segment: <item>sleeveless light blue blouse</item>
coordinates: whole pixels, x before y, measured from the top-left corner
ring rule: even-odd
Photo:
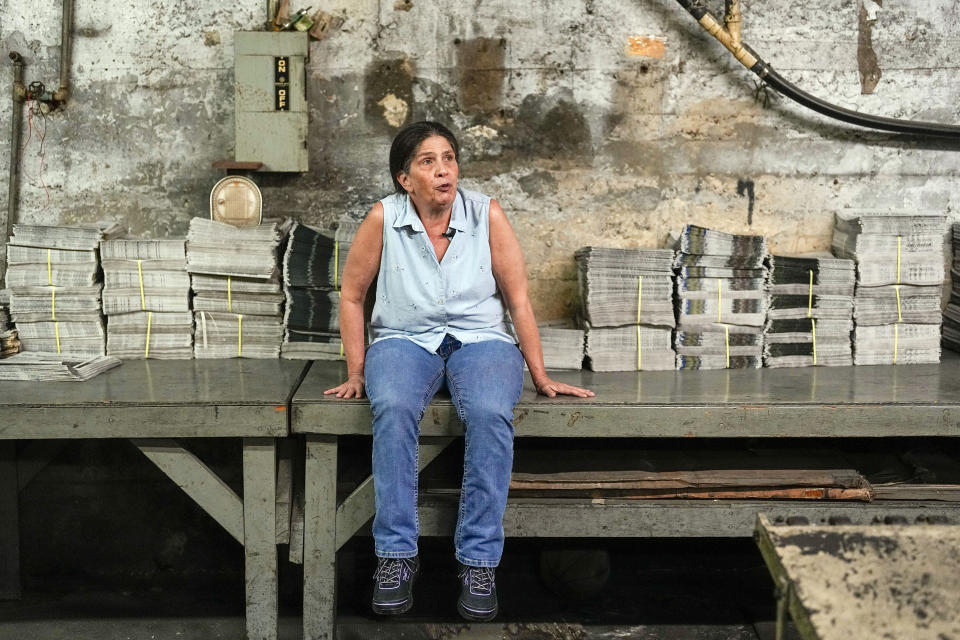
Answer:
[[[504,306],[492,272],[489,236],[489,196],[458,188],[451,215],[448,232],[454,234],[442,260],[438,262],[434,249],[408,195],[395,193],[381,200],[384,210],[383,243],[376,295],[371,321],[372,342],[390,338],[406,338],[434,353],[448,333],[464,344],[489,340],[499,340],[515,343],[506,326]]]

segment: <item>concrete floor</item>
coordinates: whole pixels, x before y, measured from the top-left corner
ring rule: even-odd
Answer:
[[[770,578],[751,540],[722,540],[510,540],[498,576],[502,613],[495,623],[468,626],[454,613],[455,591],[453,559],[449,558],[448,539],[424,539],[421,544],[423,570],[413,611],[400,620],[380,620],[368,613],[369,579],[373,564],[367,552],[368,540],[358,539],[345,546],[340,559],[338,640],[430,640],[461,638],[483,640],[772,640],[775,609]],[[82,578],[36,581],[26,576],[27,589],[21,601],[0,603],[0,640],[236,640],[244,637],[242,584],[209,585],[169,584],[164,586],[100,583],[95,586]],[[556,585],[549,587],[540,574],[541,550],[571,549],[588,555],[600,547],[610,555],[610,577],[598,591],[585,597],[562,596]],[[282,567],[280,640],[298,640],[302,635],[298,568]]]

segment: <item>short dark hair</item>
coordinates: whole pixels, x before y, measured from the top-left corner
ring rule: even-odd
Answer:
[[[420,121],[408,125],[398,132],[393,141],[390,149],[389,162],[391,177],[395,188],[398,193],[405,192],[397,177],[400,172],[409,172],[412,161],[417,150],[422,142],[431,136],[438,135],[444,137],[450,144],[453,150],[455,158],[459,161],[459,147],[455,136],[447,127],[440,123],[431,121]]]

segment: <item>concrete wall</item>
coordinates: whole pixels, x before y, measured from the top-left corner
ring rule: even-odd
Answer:
[[[947,212],[956,220],[960,202],[958,145],[862,131],[825,119],[767,91],[672,0],[494,0],[456,3],[427,0],[329,0],[316,7],[343,20],[312,46],[308,73],[311,171],[303,176],[262,176],[266,213],[291,215],[312,223],[329,223],[344,213],[360,214],[389,190],[386,156],[393,131],[411,119],[434,118],[450,123],[463,141],[462,183],[496,196],[512,219],[526,252],[536,310],[541,320],[569,318],[574,299],[573,251],[582,245],[655,246],[686,222],[769,235],[775,250],[788,253],[827,248],[834,211],[857,208]],[[265,2],[199,3],[169,2],[99,3],[77,0],[72,75],[76,90],[65,112],[47,117],[42,164],[38,134],[45,121],[33,118],[19,203],[22,222],[69,223],[118,216],[137,234],[161,236],[185,233],[190,216],[207,214],[208,189],[220,175],[209,163],[233,156],[232,32],[261,26]],[[744,41],[803,89],[844,106],[880,115],[960,123],[960,19],[958,4],[945,1],[812,0],[806,3],[744,2]],[[0,0],[0,50],[17,49],[27,57],[27,80],[56,85],[60,3],[41,1],[23,13],[23,1]],[[7,172],[10,110],[0,110],[0,171]],[[0,87],[9,87],[11,72],[5,58],[0,67]],[[719,17],[722,2],[707,3]]]
[[[398,124],[428,117],[448,122],[462,138],[462,183],[498,197],[513,221],[526,253],[536,311],[542,320],[569,318],[574,301],[574,249],[587,244],[654,247],[687,221],[732,231],[768,234],[778,252],[826,249],[834,212],[852,208],[930,210],[960,219],[960,157],[956,145],[857,131],[757,89],[756,81],[671,0],[560,0],[444,2],[433,0],[328,0],[313,5],[343,20],[324,40],[312,42],[309,75],[311,172],[301,176],[261,176],[267,215],[290,215],[312,223],[330,223],[345,213],[361,214],[390,189],[386,152]],[[77,0],[72,67],[73,96],[65,112],[30,119],[19,202],[19,220],[47,224],[87,222],[110,216],[123,220],[134,233],[157,237],[184,234],[191,216],[207,216],[209,187],[223,174],[209,165],[233,154],[233,31],[258,28],[264,20],[265,2],[199,3],[163,0],[108,3]],[[22,494],[25,575],[40,578],[65,572],[108,575],[125,572],[150,581],[165,575],[240,573],[239,548],[126,443],[71,447]],[[960,123],[960,10],[954,1],[910,0],[863,7],[855,0],[811,0],[805,3],[761,2],[744,2],[744,40],[800,87],[844,106],[882,115]],[[0,173],[7,184],[11,69],[4,52],[17,49],[27,58],[26,80],[57,85],[60,5],[53,0],[0,0]],[[100,544],[104,530],[137,545],[125,550]],[[6,214],[6,188],[1,188],[0,219]],[[197,548],[198,540],[212,540],[210,551]],[[710,6],[719,16],[723,3],[711,0]],[[144,504],[166,505],[149,513]]]

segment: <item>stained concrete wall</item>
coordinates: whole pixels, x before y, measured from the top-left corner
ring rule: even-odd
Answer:
[[[450,2],[431,0],[331,0],[313,4],[343,21],[311,46],[309,73],[311,171],[303,176],[261,176],[267,213],[326,224],[346,213],[360,215],[391,188],[385,162],[392,134],[402,122],[430,117],[448,122],[462,138],[462,183],[498,197],[513,221],[526,254],[536,309],[541,320],[568,318],[574,301],[573,251],[582,245],[655,246],[685,222],[768,235],[779,252],[826,249],[834,212],[857,208],[944,212],[960,220],[960,157],[956,146],[861,131],[828,120],[767,92],[671,0],[558,0]],[[33,117],[23,135],[25,173],[18,205],[21,222],[85,223],[110,216],[123,220],[134,233],[158,237],[185,233],[190,216],[207,214],[208,190],[221,175],[210,162],[232,157],[234,136],[232,74],[233,31],[260,28],[264,2],[200,3],[160,0],[111,3],[77,0],[72,63],[73,98],[63,113]],[[144,579],[242,571],[238,548],[177,489],[123,442],[71,447],[22,494],[25,575],[37,578],[71,572],[109,576],[125,572]],[[800,87],[843,106],[881,115],[960,123],[960,9],[951,1],[914,0],[862,5],[855,0],[811,0],[805,3],[744,2],[744,40]],[[8,175],[11,67],[4,52],[19,50],[27,60],[26,80],[57,84],[60,2],[0,0],[0,176]],[[101,545],[103,530],[136,544],[135,550]],[[222,453],[227,476],[237,457]],[[0,189],[0,219],[6,211],[6,188]],[[719,16],[723,3],[711,0],[710,6]]]
[[[766,90],[672,0],[547,0],[450,3],[433,0],[329,0],[315,7],[343,20],[312,46],[308,75],[311,170],[306,175],[262,175],[266,213],[291,215],[312,223],[329,223],[345,213],[360,215],[391,188],[385,162],[392,133],[404,122],[429,117],[448,122],[462,138],[462,184],[497,196],[517,228],[528,261],[535,307],[542,321],[569,317],[574,299],[573,251],[582,245],[656,246],[685,222],[769,235],[775,250],[788,253],[827,248],[834,211],[849,209],[936,211],[958,218],[960,159],[956,145],[861,131],[816,115]],[[136,233],[159,236],[185,233],[190,216],[207,214],[208,189],[221,174],[209,166],[213,160],[233,157],[232,31],[261,27],[266,3],[243,0],[228,4],[171,2],[97,3],[77,0],[72,74],[75,90],[66,111],[47,117],[42,157],[38,135],[45,121],[34,116],[19,204],[21,221],[64,224],[118,216]],[[814,0],[804,3],[744,2],[743,40],[803,89],[844,106],[880,115],[960,123],[960,19],[957,3],[930,1]],[[60,3],[40,1],[22,12],[23,0],[1,0],[0,49],[17,49],[27,57],[27,80],[56,85]],[[0,138],[0,170],[6,175],[10,134]],[[0,64],[0,87],[10,86],[10,64]],[[9,131],[10,109],[0,110],[0,131]],[[719,16],[724,7],[716,0],[707,4]]]

